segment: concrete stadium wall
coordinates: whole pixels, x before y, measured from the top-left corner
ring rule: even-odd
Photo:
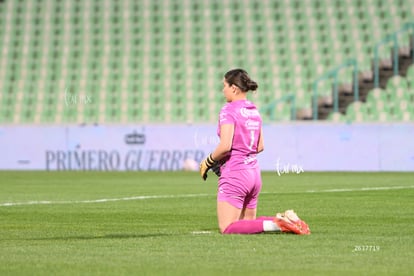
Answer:
[[[218,142],[216,125],[152,125],[53,126],[0,126],[0,170],[98,170],[102,171],[123,170],[182,170],[185,159],[193,160],[197,163],[215,148]],[[310,123],[278,124],[264,126],[265,151],[258,156],[262,170],[280,173],[299,173],[309,171],[414,171],[414,124],[336,124]]]

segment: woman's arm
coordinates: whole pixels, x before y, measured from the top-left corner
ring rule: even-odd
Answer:
[[[224,124],[220,126],[220,141],[218,145],[212,154],[212,158],[216,161],[218,161],[225,157],[232,147],[233,138],[234,134],[234,124]]]
[[[262,128],[260,131],[260,135],[258,144],[257,153],[259,153],[263,151],[264,149],[263,133]]]

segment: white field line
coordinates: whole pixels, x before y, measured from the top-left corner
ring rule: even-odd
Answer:
[[[184,194],[180,195],[158,195],[138,196],[118,198],[87,200],[63,201],[36,201],[16,202],[12,202],[0,203],[0,207],[18,206],[29,205],[41,205],[64,204],[76,204],[99,203],[139,200],[158,199],[181,198],[190,198],[199,197],[216,196],[213,194]],[[372,187],[349,189],[338,189],[316,190],[309,190],[304,193],[331,193],[346,192],[369,191],[394,190],[405,189],[413,189],[414,185],[410,186],[404,186],[382,187]],[[278,194],[273,192],[264,192],[261,194]]]
[[[138,196],[118,198],[103,199],[87,200],[63,201],[36,201],[18,202],[14,202],[0,203],[0,207],[14,206],[29,205],[39,205],[62,204],[73,204],[96,203],[104,203],[108,202],[127,201],[138,200],[157,199],[180,198],[188,198],[197,197],[214,196],[211,194],[184,194],[182,195],[162,195],[142,196]]]
[[[191,234],[196,235],[211,234],[212,234],[212,231],[192,231]]]
[[[402,186],[382,187],[368,187],[364,188],[346,189],[337,189],[317,190],[309,190],[305,192],[309,193],[326,193],[345,192],[364,191],[373,191],[390,190],[409,189],[413,189],[414,187],[414,185],[410,186]]]

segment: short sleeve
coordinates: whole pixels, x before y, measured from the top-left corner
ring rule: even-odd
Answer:
[[[234,124],[235,122],[235,120],[234,115],[229,105],[226,104],[221,110],[219,114],[219,125],[230,124]]]

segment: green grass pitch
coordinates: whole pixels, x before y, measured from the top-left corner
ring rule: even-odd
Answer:
[[[196,172],[0,172],[0,275],[412,275],[414,268],[414,173],[315,173],[287,174],[278,176],[276,172],[263,172],[263,189],[259,200],[258,215],[273,215],[280,210],[293,209],[310,225],[312,235],[300,236],[290,234],[222,235],[217,231],[215,194],[217,178],[212,173],[204,183]]]

